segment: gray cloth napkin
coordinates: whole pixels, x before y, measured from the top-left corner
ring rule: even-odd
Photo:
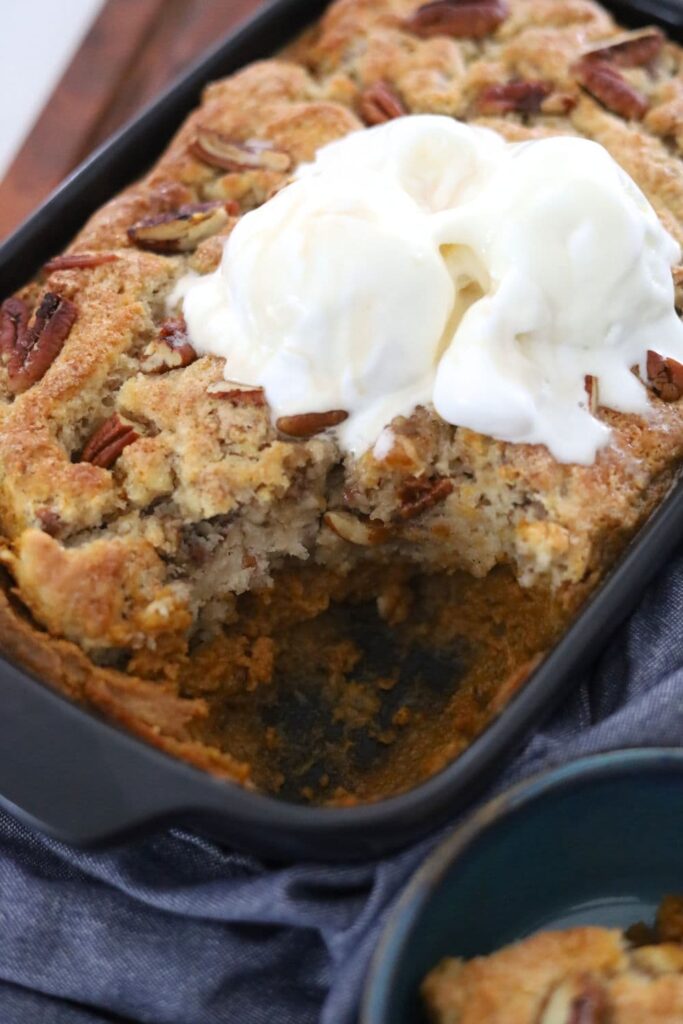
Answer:
[[[31,832],[5,814],[0,814],[0,1023],[91,1024],[104,1021],[151,1022],[155,1024],[353,1024],[363,979],[382,924],[407,880],[444,831],[388,859],[362,864],[269,866],[177,829],[103,853],[78,852]],[[578,684],[570,699],[507,769],[487,796],[536,771],[594,752],[630,745],[683,745],[683,552],[648,590],[636,614],[607,645],[601,659]]]

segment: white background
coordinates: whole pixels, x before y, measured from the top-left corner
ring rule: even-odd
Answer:
[[[86,32],[104,4],[104,0],[0,0],[0,180],[67,66]]]

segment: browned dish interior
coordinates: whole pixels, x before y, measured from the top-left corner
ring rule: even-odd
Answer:
[[[504,707],[565,628],[581,598],[575,589],[569,599],[541,588],[521,588],[507,568],[498,568],[481,580],[464,573],[414,576],[399,567],[380,572],[372,566],[349,581],[315,568],[281,575],[274,589],[246,594],[238,602],[235,621],[213,642],[198,647],[183,660],[173,697],[166,696],[163,686],[101,668],[95,674],[74,645],[48,641],[19,604],[5,598],[0,621],[9,654],[68,695],[118,721],[171,752],[176,751],[206,769],[289,800],[342,806],[378,800],[406,791],[436,773],[458,756]],[[145,677],[144,655],[139,655],[135,669]]]
[[[245,595],[238,603],[239,621],[220,639],[196,651],[183,674],[181,687],[188,695],[206,698],[210,711],[201,738],[251,765],[251,778],[258,787],[291,799],[340,804],[376,800],[409,789],[443,768],[469,745],[506,703],[566,625],[572,609],[546,590],[521,588],[507,569],[496,569],[482,581],[462,573],[412,577],[396,567],[392,572],[391,599],[395,602],[391,625],[379,617],[375,596],[377,581],[369,570],[365,578],[336,581],[315,570],[282,577],[275,591]],[[381,583],[386,596],[386,573]]]

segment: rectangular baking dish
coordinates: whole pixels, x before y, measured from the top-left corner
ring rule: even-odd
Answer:
[[[2,658],[0,664],[0,805],[30,825],[74,845],[101,845],[168,824],[183,825],[264,857],[343,860],[382,855],[427,833],[463,807],[501,767],[517,747],[581,677],[581,670],[604,646],[609,635],[637,603],[647,583],[666,562],[683,535],[683,481],[670,493],[549,655],[502,712],[455,762],[410,792],[373,804],[351,808],[320,808],[295,805],[218,780],[160,752],[79,707]],[[329,0],[276,0],[200,61],[151,106],[88,159],[0,249],[0,300],[29,279],[47,258],[61,250],[93,210],[145,171],[198,100],[203,86],[253,60],[270,56],[321,13]],[[683,8],[674,0],[638,0],[637,4],[606,3],[622,22],[634,25],[658,22],[674,37],[683,40]]]

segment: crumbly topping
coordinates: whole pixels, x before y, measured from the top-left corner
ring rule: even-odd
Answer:
[[[600,410],[616,441],[589,467],[560,465],[541,447],[505,444],[447,425],[425,409],[391,424],[391,444],[357,459],[342,459],[324,424],[273,424],[258,392],[224,386],[221,364],[213,358],[195,359],[166,303],[179,277],[215,269],[224,242],[241,214],[266,201],[317,148],[371,122],[418,112],[439,112],[493,127],[511,140],[575,132],[602,143],[639,184],[670,231],[683,242],[683,64],[681,50],[656,33],[625,34],[590,0],[477,0],[469,28],[457,4],[419,5],[412,0],[336,0],[320,23],[281,60],[260,62],[210,87],[151,173],[93,216],[65,255],[49,262],[40,278],[11,301],[24,304],[7,314],[14,327],[39,313],[48,293],[76,316],[50,347],[50,359],[18,389],[7,358],[0,367],[0,521],[7,548],[4,559],[28,608],[54,635],[70,637],[99,659],[126,658],[169,637],[180,651],[210,623],[217,629],[235,594],[268,585],[284,564],[311,562],[348,572],[367,562],[404,562],[429,571],[463,569],[481,577],[498,564],[512,564],[522,583],[550,583],[561,590],[596,578],[670,484],[683,449],[683,408],[670,394],[676,368],[653,368],[653,413],[647,421]],[[95,572],[101,603],[85,601],[86,579]],[[637,96],[638,106],[614,102],[614,91]],[[217,558],[224,571],[209,572]]]

